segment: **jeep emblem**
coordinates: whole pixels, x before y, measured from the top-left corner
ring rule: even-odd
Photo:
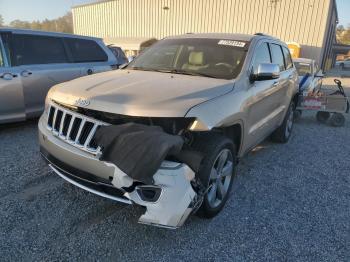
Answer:
[[[75,106],[81,107],[85,107],[89,105],[90,103],[90,101],[86,99],[82,99],[80,98],[76,100],[74,104],[75,104]]]

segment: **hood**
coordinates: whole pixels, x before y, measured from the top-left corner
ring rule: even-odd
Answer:
[[[113,113],[134,116],[167,117],[182,117],[193,106],[229,92],[233,89],[234,81],[196,76],[133,70],[116,70],[84,77],[80,78],[54,86],[49,93],[49,98],[63,104],[72,105],[76,105],[77,100],[84,100],[84,108]]]

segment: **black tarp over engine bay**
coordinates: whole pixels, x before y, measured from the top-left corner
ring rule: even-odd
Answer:
[[[129,123],[118,125],[103,126],[98,129],[95,136],[96,143],[102,148],[102,154],[99,160],[110,162],[114,164],[127,175],[132,178],[146,184],[153,184],[153,176],[159,168],[163,160],[168,156],[174,156],[179,155],[184,144],[183,138],[178,135],[171,135],[164,132],[161,126],[151,126],[134,123]],[[194,154],[185,153],[182,155],[188,155],[193,159]],[[194,157],[197,163],[200,159],[199,157]]]

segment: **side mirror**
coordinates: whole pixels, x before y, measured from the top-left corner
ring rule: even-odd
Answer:
[[[127,58],[129,63],[133,61],[135,58],[135,56],[128,56],[128,58]]]
[[[262,63],[258,65],[257,69],[252,69],[254,70],[250,78],[250,79],[252,82],[257,81],[270,80],[274,79],[278,79],[280,76],[280,69],[278,64],[264,63]]]

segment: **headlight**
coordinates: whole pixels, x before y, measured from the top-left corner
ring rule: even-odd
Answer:
[[[193,121],[189,128],[189,130],[194,131],[206,131],[210,130],[210,128],[200,120],[198,119],[197,119]]]

